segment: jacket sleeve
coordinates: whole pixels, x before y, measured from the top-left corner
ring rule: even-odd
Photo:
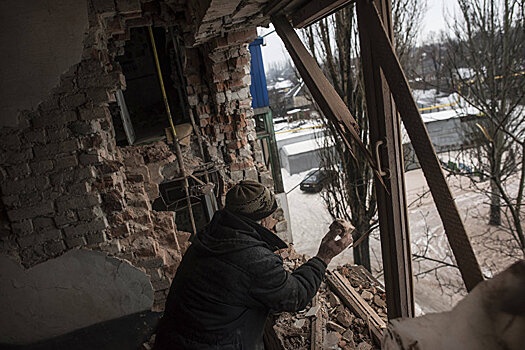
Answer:
[[[318,258],[314,257],[299,267],[292,274],[284,269],[282,258],[278,255],[270,252],[259,259],[254,259],[250,265],[255,268],[252,269],[252,279],[249,291],[250,297],[258,304],[277,312],[286,311],[292,312],[304,309],[317,292],[326,272],[326,266],[324,262]]]

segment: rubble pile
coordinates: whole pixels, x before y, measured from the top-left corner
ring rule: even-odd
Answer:
[[[346,349],[370,350],[379,348],[372,341],[367,322],[348,309],[332,289],[323,281],[318,293],[310,305],[304,310],[294,313],[285,312],[274,315],[274,323],[273,328],[277,342],[282,349]],[[345,265],[336,269],[342,274],[367,302],[380,317],[386,321],[386,307],[384,290],[380,284],[360,266]],[[287,270],[292,271],[308,260],[307,256],[297,253],[291,245],[290,248],[278,252],[284,260],[284,265]]]
[[[337,268],[337,269],[343,276],[347,278],[351,285],[358,291],[361,296],[384,321],[387,322],[386,294],[383,287],[364,267],[360,266],[345,265]]]

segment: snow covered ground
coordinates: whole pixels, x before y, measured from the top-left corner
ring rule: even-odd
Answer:
[[[444,234],[440,219],[430,194],[421,170],[416,170],[406,173],[407,194],[412,254],[423,254],[436,259],[444,259],[449,251],[447,239]],[[290,175],[282,168],[285,189],[288,195],[292,235],[296,250],[313,257],[317,252],[318,247],[332,220],[325,207],[320,194],[303,192],[297,187],[293,189],[304,177],[308,171],[298,174]],[[487,247],[490,243],[482,233],[490,232],[491,228],[486,223],[486,213],[488,209],[485,196],[468,189],[468,178],[452,178],[450,182],[453,193],[470,235],[477,256],[487,275],[502,270],[516,259],[495,251],[497,247]],[[437,264],[424,261],[413,265],[417,314],[450,310],[464,294],[459,273],[456,269],[448,267],[432,270]],[[373,273],[381,280],[381,252],[378,232],[372,232],[370,242]],[[349,248],[332,261],[331,267],[347,263],[353,263],[352,252]]]

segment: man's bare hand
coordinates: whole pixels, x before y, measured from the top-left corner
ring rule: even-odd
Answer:
[[[352,235],[354,228],[350,223],[342,219],[337,219],[329,226],[329,231],[322,240],[318,252],[317,257],[324,261],[328,265],[332,259],[352,244],[353,240]],[[337,236],[340,238],[336,240]]]

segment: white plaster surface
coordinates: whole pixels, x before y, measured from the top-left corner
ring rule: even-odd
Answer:
[[[51,89],[58,85],[60,76],[72,66],[80,61],[83,49],[83,39],[88,27],[87,0],[1,0],[0,5],[0,42],[2,46],[0,52],[0,116],[0,126],[17,126],[17,113],[22,110],[33,109],[47,96]]]
[[[43,263],[27,270],[7,256],[0,256],[0,343],[21,344],[31,343],[70,332],[96,323],[151,309],[153,302],[153,291],[149,277],[144,273],[125,261],[110,257],[101,252],[86,250],[72,250],[57,258]]]
[[[494,278],[481,283],[449,312],[430,314],[420,317],[391,320],[382,343],[382,350],[403,350],[407,349],[428,350],[475,350],[480,349],[503,350],[523,350],[525,343],[525,303],[523,299],[525,291],[525,261],[521,261]]]

